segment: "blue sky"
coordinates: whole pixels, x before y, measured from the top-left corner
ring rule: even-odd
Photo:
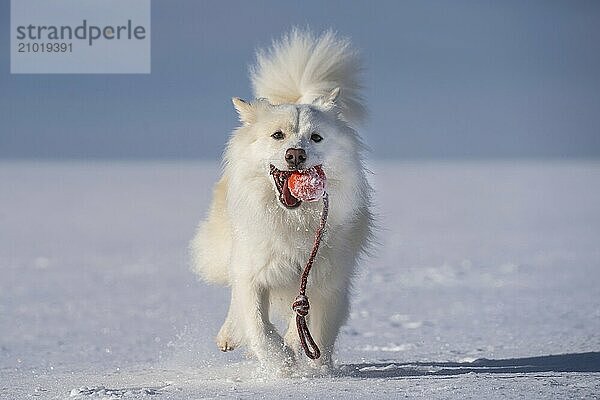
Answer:
[[[265,45],[295,25],[319,31],[330,27],[351,38],[363,54],[370,118],[361,133],[372,149],[371,158],[412,158],[600,157],[600,1],[302,1],[152,1],[152,73],[148,75],[10,75],[9,70],[9,0],[0,0],[0,24],[4,32],[0,39],[0,141],[0,158],[124,158],[219,159],[226,139],[238,121],[229,100],[232,96],[251,97],[247,71],[256,47]]]

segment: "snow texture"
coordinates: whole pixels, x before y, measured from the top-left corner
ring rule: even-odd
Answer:
[[[379,221],[379,248],[363,263],[351,316],[338,341],[337,370],[330,375],[278,378],[259,374],[255,361],[246,359],[243,350],[220,354],[212,340],[227,311],[228,290],[199,283],[188,268],[187,246],[198,220],[207,210],[211,185],[217,180],[218,165],[198,163],[62,163],[0,162],[0,399],[86,399],[306,398],[357,399],[369,398],[540,399],[600,398],[600,162],[504,162],[464,162],[374,163],[371,168]]]

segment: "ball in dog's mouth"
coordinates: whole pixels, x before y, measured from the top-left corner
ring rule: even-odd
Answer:
[[[316,201],[322,197],[325,189],[325,184],[326,178],[321,166],[319,165],[304,170],[288,171],[279,170],[271,164],[270,167],[270,173],[272,176],[279,193],[279,201],[286,207],[291,209],[299,207],[302,201]]]

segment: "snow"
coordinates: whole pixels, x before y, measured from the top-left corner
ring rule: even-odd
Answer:
[[[199,283],[188,269],[186,246],[207,207],[212,186],[218,175],[217,163],[101,162],[0,162],[0,399],[90,399],[285,398],[559,398],[599,398],[600,383],[600,163],[592,161],[376,162],[371,165],[379,225],[377,251],[366,260],[358,281],[352,314],[338,341],[338,370],[332,375],[279,378],[261,375],[242,350],[221,354],[212,343],[229,303],[227,290]]]

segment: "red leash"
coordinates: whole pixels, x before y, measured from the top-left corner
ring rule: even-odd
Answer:
[[[306,292],[307,281],[309,273],[312,267],[321,242],[327,220],[329,204],[328,196],[327,192],[323,192],[323,208],[321,216],[320,224],[316,232],[312,250],[303,272],[301,279],[299,294],[292,305],[292,309],[296,312],[296,324],[301,344],[307,356],[312,359],[318,359],[320,356],[320,350],[311,335],[307,325],[306,318],[309,312],[310,305]]]

